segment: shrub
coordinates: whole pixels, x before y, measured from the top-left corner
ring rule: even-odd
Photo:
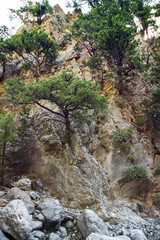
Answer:
[[[137,165],[135,164],[127,168],[125,172],[125,176],[130,179],[137,179],[141,181],[139,182],[146,181],[149,179],[145,169],[141,165]]]
[[[129,148],[131,144],[131,141],[133,133],[133,127],[131,126],[127,129],[119,129],[119,128],[114,131],[113,130],[113,135],[112,135],[114,142],[122,148]]]
[[[127,160],[131,161],[133,163],[135,160],[135,156],[132,154],[128,155],[127,156]]]

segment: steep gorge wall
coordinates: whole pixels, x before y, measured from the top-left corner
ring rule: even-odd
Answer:
[[[148,94],[149,85],[144,85],[143,79],[140,75],[135,81],[130,83],[124,96],[119,96],[112,81],[105,79],[103,92],[109,95],[109,109],[104,119],[94,122],[90,125],[85,124],[79,125],[72,123],[72,150],[66,145],[64,126],[54,120],[55,116],[35,106],[32,109],[32,121],[33,125],[29,145],[25,145],[24,156],[14,158],[16,162],[14,166],[19,165],[17,175],[22,173],[32,178],[40,178],[52,194],[60,199],[63,205],[72,208],[83,208],[87,206],[91,206],[97,209],[101,208],[105,212],[114,200],[130,202],[138,204],[145,203],[146,211],[151,210],[150,206],[154,205],[159,206],[160,200],[160,191],[159,176],[155,176],[151,173],[151,169],[160,166],[160,159],[159,155],[155,155],[154,149],[150,139],[145,132],[137,130],[135,116],[139,104]],[[76,41],[73,40],[71,44],[67,44],[60,52],[55,64],[48,73],[42,76],[42,78],[57,75],[63,70],[72,71],[79,76],[88,80],[92,79],[89,69],[83,66],[82,61],[89,57],[85,48],[79,52],[75,51]],[[117,128],[124,129],[128,128],[133,125],[133,136],[131,149],[135,156],[135,163],[143,166],[146,170],[150,178],[148,182],[142,183],[137,180],[127,181],[124,180],[124,170],[132,164],[127,158],[125,153],[119,147],[115,145],[112,136],[112,132]],[[65,15],[57,5],[52,16],[45,17],[42,26],[59,44],[63,41],[63,32],[78,14],[72,15],[71,14]],[[32,80],[32,76],[30,72],[26,73],[19,73],[28,81]],[[20,64],[16,67],[17,71],[13,67],[15,63],[13,61],[12,66],[17,75]],[[33,24],[29,21],[25,28],[28,29]],[[7,73],[9,77],[14,75],[13,70]],[[153,209],[152,215],[156,215],[157,211]],[[160,150],[158,139],[156,143],[158,149]],[[17,147],[17,153],[21,150]],[[52,106],[54,110],[57,107]]]

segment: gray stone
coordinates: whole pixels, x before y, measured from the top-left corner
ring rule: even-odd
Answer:
[[[32,224],[33,230],[37,230],[41,229],[43,225],[41,221],[32,221]]]
[[[0,229],[0,240],[9,240],[3,233]]]
[[[64,209],[63,208],[59,201],[54,199],[55,198],[49,197],[51,198],[46,198],[43,202],[38,205],[38,209],[40,209],[44,217],[45,217],[46,223],[51,224],[49,223],[55,224],[60,222],[64,219],[65,215]]]
[[[65,225],[67,229],[72,229],[74,227],[74,223],[71,221],[67,221]]]
[[[110,237],[100,234],[96,233],[92,233],[85,239],[88,240],[131,240],[129,237],[125,236]]]
[[[130,235],[132,240],[147,240],[146,236],[144,234],[141,230],[137,229],[132,230],[130,231]]]
[[[43,222],[44,222],[45,219],[43,215],[41,214],[37,214],[36,218],[40,221]]]
[[[34,237],[40,240],[44,240],[45,235],[42,231],[36,230],[37,231],[33,231],[32,234]]]
[[[51,233],[49,237],[49,240],[62,240],[62,238],[58,235],[54,233]]]
[[[87,209],[85,209],[80,215],[78,218],[77,223],[79,228],[81,232],[85,239],[89,234],[90,234],[94,232],[95,233],[103,234],[108,236],[109,235],[107,226],[105,224],[102,219],[97,216],[94,211]]]
[[[37,191],[41,192],[43,189],[43,185],[41,180],[39,179],[35,180],[32,180],[32,188]]]
[[[60,233],[60,237],[65,238],[63,237],[67,237],[67,231],[65,227],[61,226],[58,228],[58,230]]]
[[[26,207],[23,201],[19,200],[14,200],[7,204],[7,206],[0,210],[0,229],[1,229],[5,232],[9,233],[12,236],[17,240],[25,240],[28,233],[32,231],[32,227],[31,216],[30,216]]]
[[[29,213],[33,213],[35,211],[35,207],[33,202],[32,202],[30,197],[28,193],[16,187],[12,188],[9,192],[8,190],[7,196],[10,200],[17,199],[21,199],[23,201],[27,208],[29,212]]]
[[[129,236],[130,232],[130,229],[126,229],[125,227],[122,227],[121,231],[122,233],[122,235]]]
[[[5,192],[4,191],[0,191],[0,198],[5,195]]]
[[[32,235],[31,235],[29,236],[28,236],[26,240],[38,240],[38,238],[36,238]]]
[[[28,178],[24,177],[22,178],[16,182],[11,183],[12,188],[13,187],[16,187],[22,190],[29,191],[31,190],[31,180]]]
[[[40,198],[39,194],[35,193],[37,192],[32,191],[31,193],[30,191],[30,197],[34,200],[39,200]]]

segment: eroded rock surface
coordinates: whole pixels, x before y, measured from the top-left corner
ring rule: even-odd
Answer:
[[[31,218],[25,205],[22,200],[14,200],[7,204],[7,206],[0,210],[0,229],[1,229],[5,232],[9,233],[12,236],[17,240],[25,240],[27,236],[27,234],[31,232],[32,230],[32,225]]]
[[[23,201],[27,208],[29,212],[29,213],[33,213],[35,211],[35,207],[29,195],[26,191],[20,190],[19,188],[15,187],[13,188],[9,191],[7,195],[10,200],[17,199],[21,199]]]
[[[107,235],[109,235],[108,229],[106,225],[105,224],[102,219],[101,219],[91,210],[85,209],[87,210],[84,210],[78,218],[78,219],[77,223],[79,228],[82,233],[84,238],[86,238],[89,234],[93,232],[102,234]]]
[[[38,209],[40,209],[42,213],[45,218],[46,222],[47,225],[48,223],[51,227],[53,224],[53,226],[57,224],[57,223],[61,223],[61,222],[64,218],[65,217],[65,213],[63,208],[59,201],[54,199],[54,198],[49,197],[51,198],[46,198],[43,202],[38,205]]]

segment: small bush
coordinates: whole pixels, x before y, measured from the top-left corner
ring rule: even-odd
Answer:
[[[26,62],[25,64],[24,62],[20,68],[22,70],[26,70],[26,71],[31,69],[31,63],[30,62]]]
[[[127,168],[129,169],[126,169],[125,174],[126,177],[130,179],[137,179],[141,181],[139,182],[146,181],[149,179],[145,169],[140,165],[135,165],[137,164],[133,165]]]
[[[123,148],[129,148],[131,145],[131,141],[133,133],[133,127],[131,126],[127,129],[119,129],[119,128],[114,131],[113,132],[113,136],[112,134],[113,139],[117,145],[118,145]]]
[[[127,160],[131,161],[133,163],[135,160],[135,156],[132,154],[128,155],[127,156]]]

